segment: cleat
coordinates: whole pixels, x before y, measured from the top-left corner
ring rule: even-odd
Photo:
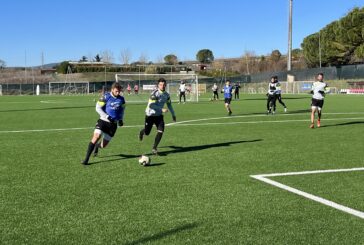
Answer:
[[[89,161],[84,160],[80,163],[83,165],[91,165],[87,162]]]
[[[287,112],[287,108],[284,108],[284,112]]]
[[[310,128],[313,129],[314,129],[314,125],[315,124],[311,123]]]
[[[320,120],[318,120],[317,123],[317,124],[318,129],[321,125]]]
[[[273,116],[275,113],[275,111],[273,111],[272,114]]]
[[[229,111],[228,115],[231,116],[232,115],[232,111]]]
[[[158,153],[157,149],[153,148],[152,150],[152,154],[157,155],[158,155]]]

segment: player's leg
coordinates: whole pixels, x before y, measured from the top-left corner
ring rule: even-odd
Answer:
[[[317,100],[313,99],[312,98],[311,109],[311,123],[310,128],[314,128],[314,125],[315,113],[317,109]]]
[[[287,110],[285,103],[282,101],[281,94],[279,94],[277,99],[278,99],[279,102],[284,108],[285,113],[287,111],[286,108]]]
[[[156,119],[155,124],[157,128],[157,135],[156,133],[154,144],[152,149],[152,153],[154,154],[158,154],[157,148],[162,138],[164,131],[165,125],[163,116],[159,116],[154,119]]]
[[[320,127],[321,125],[321,121],[322,109],[324,102],[325,101],[321,100],[320,103],[317,108],[318,119],[317,122],[317,127]]]
[[[89,159],[91,155],[95,148],[95,146],[100,138],[102,133],[100,129],[95,129],[93,136],[90,142],[89,143],[86,154],[85,158],[82,162],[82,164],[87,165],[88,165]]]
[[[186,101],[186,97],[185,92],[183,92],[184,104]]]
[[[149,116],[146,116],[145,119],[144,128],[140,130],[139,135],[139,140],[142,141],[144,136],[145,135],[149,135],[153,126],[154,120],[153,122],[153,117]]]

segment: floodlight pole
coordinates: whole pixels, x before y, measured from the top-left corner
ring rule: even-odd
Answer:
[[[292,43],[292,6],[293,0],[289,0],[289,18],[288,35],[288,49],[287,66],[287,71],[290,71],[291,69],[291,61]]]
[[[321,34],[320,36],[320,30],[318,34],[319,40],[318,38],[319,44],[319,67],[321,68],[322,67],[321,58],[321,36],[320,38]]]

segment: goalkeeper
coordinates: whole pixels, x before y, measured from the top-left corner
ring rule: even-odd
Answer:
[[[122,88],[119,83],[115,82],[111,87],[111,91],[103,95],[96,104],[96,112],[100,115],[100,119],[97,122],[91,141],[89,143],[85,159],[81,163],[88,166],[89,159],[93,151],[95,157],[98,153],[99,148],[105,148],[114,136],[118,126],[123,126],[123,119],[125,107],[125,101],[124,97],[120,95]],[[97,142],[101,139],[102,137],[102,142]]]

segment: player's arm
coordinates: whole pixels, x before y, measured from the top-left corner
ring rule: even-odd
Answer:
[[[123,121],[126,105],[124,100],[121,106],[122,108],[122,109],[120,113],[120,118],[118,122],[118,126],[121,127],[125,124],[124,123]]]
[[[106,119],[110,121],[111,122],[114,120],[105,112],[105,108],[107,100],[106,96],[101,97],[97,102],[96,105],[96,111],[100,116],[100,118]]]
[[[172,118],[174,122],[176,122],[176,118],[175,113],[173,108],[172,103],[169,97],[167,101],[167,106],[172,115]]]

